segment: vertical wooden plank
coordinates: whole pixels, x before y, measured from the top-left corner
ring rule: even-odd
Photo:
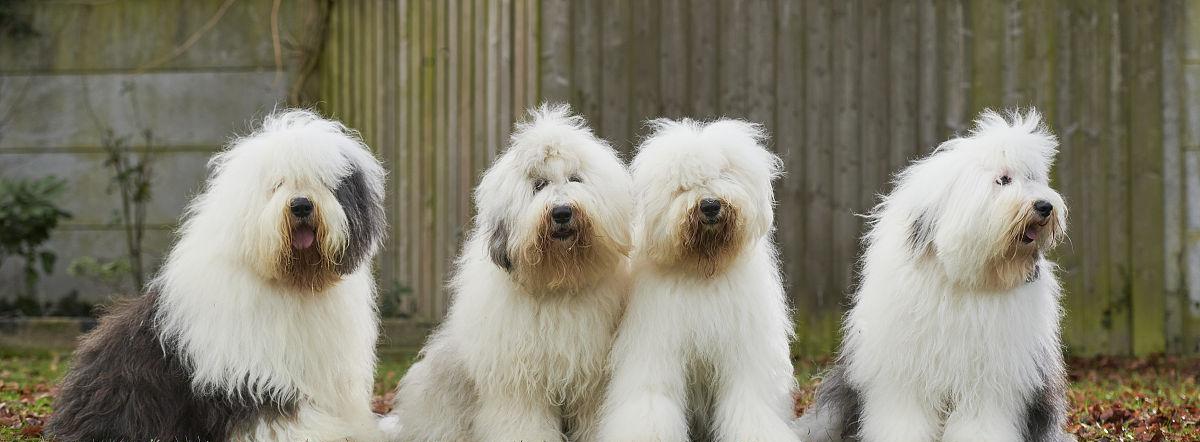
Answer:
[[[601,33],[602,37],[601,60],[602,72],[600,82],[601,87],[600,134],[626,155],[631,150],[632,140],[630,126],[631,121],[630,96],[631,90],[629,48],[629,40],[631,28],[631,0],[610,0],[604,3],[601,19]]]
[[[525,36],[525,51],[527,55],[524,69],[526,73],[524,80],[526,84],[522,107],[527,109],[536,106],[540,98],[540,79],[539,72],[540,66],[539,47],[540,15],[540,0],[522,0],[526,5],[524,9],[526,16],[524,28],[520,30]]]
[[[421,216],[419,224],[424,232],[434,232],[433,199],[434,191],[433,160],[436,138],[435,99],[436,69],[435,53],[437,49],[436,7],[439,2],[428,0],[422,3],[420,19],[422,23],[422,46],[420,80],[420,88],[421,98],[418,110],[420,114],[421,136],[419,143],[417,194],[419,198],[417,209]],[[433,274],[436,270],[437,259],[433,254],[433,234],[420,235],[418,256],[423,257],[419,276],[418,291],[428,297],[431,317],[438,318],[442,316],[440,299],[437,295]]]
[[[888,174],[891,144],[889,140],[890,130],[888,120],[892,90],[909,89],[901,84],[891,84],[889,48],[899,50],[899,45],[890,48],[888,41],[896,39],[890,35],[888,2],[881,0],[867,0],[862,2],[862,20],[857,37],[860,41],[861,55],[858,68],[859,98],[861,113],[858,131],[860,139],[857,146],[861,160],[861,166],[858,174],[859,184],[857,199],[851,206],[856,214],[866,213],[872,207],[877,193],[882,191]],[[856,243],[851,260],[856,260],[860,252]],[[856,284],[854,273],[850,272],[850,281]]]
[[[935,0],[919,0],[917,4],[918,36],[918,50],[917,59],[919,63],[917,70],[919,79],[917,84],[918,108],[917,142],[919,147],[919,155],[931,151],[941,140],[941,90],[944,84],[940,56],[944,43],[939,32],[946,29],[940,22]]]
[[[412,124],[412,62],[413,44],[412,8],[413,0],[402,0],[397,7],[397,29],[400,53],[397,59],[397,68],[399,75],[397,129],[398,129],[397,164],[393,169],[391,179],[397,198],[396,208],[390,222],[393,227],[392,235],[397,237],[399,248],[397,252],[399,285],[412,292],[415,261],[413,254],[414,244],[413,240],[411,216],[412,210],[406,210],[413,207],[411,197],[411,159],[410,152],[414,132]],[[413,292],[409,298],[416,305],[407,305],[406,313],[419,313],[420,302],[419,294]]]
[[[631,6],[632,31],[631,50],[632,55],[630,84],[631,94],[630,139],[628,143],[631,147],[637,144],[645,130],[645,121],[661,116],[660,71],[660,37],[664,35],[658,26],[661,22],[660,15],[662,5],[658,2],[634,1]]]
[[[944,140],[968,129],[974,115],[969,115],[969,98],[971,90],[971,72],[969,48],[969,24],[966,19],[966,0],[940,0],[937,10],[942,39],[940,58],[943,82],[941,96],[942,122],[938,139]]]
[[[688,73],[689,23],[688,19],[689,5],[685,0],[662,0],[659,16],[660,37],[658,52],[659,61],[658,76],[662,116],[672,118],[681,118],[687,114],[689,96],[691,92],[688,82]]]
[[[748,5],[746,0],[727,0],[719,3],[718,15],[719,19],[717,38],[719,53],[717,57],[718,112],[724,116],[739,118],[746,118],[748,109],[747,67],[748,61]]]
[[[919,3],[905,2],[885,2],[888,6],[888,36],[886,41],[889,59],[888,94],[888,154],[884,173],[878,177],[882,180],[873,191],[884,194],[891,189],[887,177],[901,169],[920,152],[921,142],[918,131],[922,128],[920,101],[921,84],[925,81],[919,75],[927,61],[920,59],[923,48],[918,47],[920,42],[918,20]]]
[[[747,28],[745,32],[748,58],[743,73],[748,89],[745,95],[748,102],[744,104],[747,118],[756,123],[763,124],[771,134],[778,129],[774,124],[773,116],[776,110],[775,78],[775,50],[777,34],[776,18],[778,13],[774,0],[752,0],[747,3],[748,15]]]
[[[568,0],[542,0],[540,4],[540,37],[541,53],[540,77],[541,99],[545,101],[562,102],[570,102],[571,82],[571,38],[575,30],[570,27],[572,3]]]
[[[720,116],[718,95],[719,85],[717,76],[713,74],[718,68],[720,25],[718,19],[718,5],[716,0],[692,0],[689,21],[689,67],[690,105],[691,117],[698,119],[709,119]]]
[[[797,329],[802,336],[808,333],[804,325],[805,312],[798,310],[807,308],[809,294],[804,273],[805,230],[804,159],[805,146],[804,139],[805,110],[804,105],[804,49],[805,35],[803,7],[799,2],[781,0],[778,5],[778,34],[776,48],[776,92],[777,102],[774,128],[775,149],[784,161],[785,174],[776,186],[777,212],[776,221],[777,227],[776,238],[780,248],[782,263],[781,268],[792,305],[797,306]]]
[[[501,75],[500,38],[501,29],[500,22],[501,18],[500,9],[501,0],[485,0],[487,5],[487,18],[486,22],[487,50],[486,88],[487,92],[485,117],[487,122],[486,145],[486,162],[490,164],[503,141],[500,136],[501,131],[500,127],[499,116],[501,109],[499,92],[502,86]]]
[[[832,274],[835,263],[830,258],[834,251],[832,222],[834,199],[832,193],[833,171],[833,143],[832,130],[835,80],[831,71],[835,42],[830,4],[826,2],[807,2],[804,9],[805,47],[804,82],[805,105],[804,142],[805,148],[804,175],[806,202],[804,277],[807,302],[796,321],[808,332],[798,337],[797,347],[804,353],[815,354],[832,350],[836,345],[836,338],[840,320],[840,306],[843,300],[840,283]]]
[[[1161,39],[1162,11],[1159,2],[1122,2],[1123,14],[1127,18],[1124,37],[1129,49],[1129,94],[1126,102],[1129,109],[1130,191],[1135,197],[1130,199],[1130,238],[1137,238],[1139,244],[1163,244],[1162,220],[1164,215],[1163,198],[1162,124],[1163,112],[1161,91],[1162,71],[1162,52]],[[1164,267],[1162,250],[1157,247],[1135,246],[1130,248],[1133,351],[1137,356],[1165,350],[1164,323],[1163,271]]]
[[[491,37],[489,20],[490,8],[487,0],[473,0],[474,21],[476,30],[473,45],[473,54],[474,64],[472,100],[473,118],[472,145],[471,145],[473,169],[472,178],[472,189],[477,184],[482,170],[490,164],[489,145],[491,126],[491,112],[490,101],[492,70],[490,59],[489,42]]]
[[[862,117],[860,103],[860,87],[857,69],[862,55],[859,35],[861,24],[861,4],[854,2],[835,2],[833,9],[833,41],[837,42],[833,51],[834,105],[832,109],[834,114],[832,143],[833,179],[832,191],[834,212],[830,218],[833,232],[832,238],[833,288],[835,295],[840,298],[849,291],[853,282],[852,275],[859,242],[860,218],[856,215],[860,199],[862,157],[859,148],[861,140],[859,126]]]
[[[499,59],[498,97],[499,101],[497,109],[496,136],[498,142],[497,149],[503,149],[507,144],[515,117],[521,115],[514,112],[513,97],[513,45],[512,36],[513,0],[500,0],[497,19],[499,24],[498,31],[500,35],[497,48]],[[499,152],[493,152],[493,157]]]
[[[511,113],[521,119],[526,110],[525,106],[527,67],[526,59],[530,54],[525,53],[527,49],[525,27],[527,18],[525,9],[527,2],[523,0],[513,0],[513,7],[512,18],[513,26],[512,30],[513,78],[511,87],[513,92],[512,106]]]
[[[1021,18],[1019,25],[1022,40],[1021,49],[1017,56],[1023,60],[1018,67],[1015,104],[1022,106],[1034,106],[1053,123],[1056,114],[1054,106],[1056,89],[1053,76],[1056,68],[1056,45],[1059,39],[1059,26],[1057,13],[1060,7],[1057,0],[1020,0]],[[1100,11],[1106,10],[1101,6]]]
[[[1021,0],[1006,0],[1003,5],[1004,11],[1004,22],[1002,26],[1004,36],[1002,49],[1004,64],[1002,72],[1002,107],[1007,108],[1016,108],[1022,105],[1019,92],[1019,77],[1026,60],[1021,56],[1022,44],[1022,38],[1025,33],[1024,24],[1022,17],[1025,13],[1021,8]]]
[[[461,7],[460,28],[463,35],[460,40],[458,57],[460,61],[458,112],[459,127],[458,144],[455,148],[458,156],[456,188],[460,190],[457,196],[458,226],[455,232],[456,239],[453,250],[457,252],[466,236],[472,215],[471,194],[473,187],[473,179],[475,163],[474,146],[474,128],[476,124],[473,111],[475,59],[475,34],[480,30],[474,26],[476,12],[472,1],[463,1]]]
[[[1109,211],[1108,228],[1108,241],[1111,249],[1109,280],[1110,298],[1104,313],[1104,320],[1111,325],[1109,354],[1128,354],[1132,352],[1131,287],[1131,273],[1129,227],[1130,212],[1127,207],[1130,199],[1129,166],[1129,110],[1126,106],[1126,98],[1129,93],[1129,78],[1133,68],[1129,62],[1130,52],[1127,24],[1133,18],[1122,15],[1121,2],[1112,2],[1105,8],[1110,19],[1110,34],[1117,36],[1110,41],[1110,53],[1113,60],[1109,93],[1110,101],[1108,108],[1109,134],[1106,145],[1109,158],[1107,172],[1109,179],[1107,187],[1107,207],[1115,209]]]
[[[1002,71],[1009,68],[1005,63],[997,64],[997,60],[1003,60],[1003,53],[1005,14],[1004,4],[998,1],[968,2],[968,33],[967,44],[970,49],[968,55],[970,86],[970,94],[968,108],[969,115],[974,116],[985,108],[999,109],[1003,103],[1003,88]]]
[[[1184,92],[1183,77],[1183,19],[1185,12],[1182,0],[1165,0],[1162,4],[1161,32],[1163,81],[1162,90],[1163,111],[1162,174],[1163,185],[1164,285],[1166,349],[1170,353],[1183,353],[1187,347],[1186,324],[1188,307],[1183,273],[1184,211],[1183,155],[1181,145],[1181,113],[1183,104],[1181,98]]]
[[[600,13],[605,6],[602,0],[582,0],[572,4],[573,55],[572,62],[573,82],[572,103],[577,111],[586,117],[597,133],[602,133],[603,125],[601,118],[601,93],[600,70],[595,68],[601,65],[601,38]]]
[[[1086,40],[1090,37],[1087,33],[1087,18],[1077,2],[1069,0],[1057,12],[1059,28],[1065,30],[1058,41],[1060,61],[1055,76],[1056,112],[1053,119],[1059,123],[1060,160],[1052,174],[1053,180],[1066,201],[1080,202],[1079,211],[1087,211],[1087,204],[1081,190],[1085,185],[1079,181],[1084,178],[1080,175],[1083,134],[1080,128],[1080,115],[1083,105],[1081,96],[1083,81],[1076,81],[1085,77],[1084,61]],[[1063,250],[1058,252],[1059,275],[1066,293],[1075,294],[1064,299],[1066,317],[1063,328],[1063,337],[1073,353],[1088,354],[1090,343],[1081,337],[1087,336],[1085,331],[1091,323],[1089,304],[1090,299],[1081,286],[1084,271],[1080,255],[1070,250]],[[1072,234],[1085,238],[1088,230],[1085,225],[1076,227]]]
[[[1185,48],[1186,128],[1184,132],[1185,202],[1185,278],[1188,294],[1187,319],[1185,323],[1188,341],[1183,350],[1187,353],[1200,353],[1200,0],[1189,0],[1185,7],[1186,17]]]

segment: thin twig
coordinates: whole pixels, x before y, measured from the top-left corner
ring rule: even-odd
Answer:
[[[282,83],[283,75],[282,49],[280,40],[279,23],[279,13],[282,0],[274,0],[272,8],[271,19],[271,31],[274,54],[275,72],[275,78],[273,86],[277,86]]]
[[[304,57],[301,69],[293,83],[289,96],[289,105],[298,106],[305,104],[301,102],[301,93],[308,78],[315,72],[324,49],[325,42],[329,27],[330,11],[332,7],[331,0],[317,0],[317,7],[318,15],[316,24],[317,28],[311,41],[315,41],[315,44],[310,44],[304,53]]]
[[[190,49],[200,38],[214,27],[236,0],[226,0],[219,8],[213,16],[199,29],[187,38],[184,43],[176,47],[170,52],[138,67],[134,73],[142,73],[146,71],[160,66],[170,61]]]

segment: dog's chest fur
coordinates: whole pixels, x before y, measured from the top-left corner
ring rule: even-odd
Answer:
[[[613,278],[584,291],[563,296],[534,297],[522,292],[481,287],[462,287],[460,295],[444,329],[452,331],[460,353],[473,355],[466,359],[468,370],[479,383],[480,388],[533,389],[542,391],[563,402],[571,402],[580,395],[593,393],[603,379],[604,365],[620,312],[623,278]],[[512,367],[530,367],[516,371]],[[480,282],[465,282],[470,285]]]
[[[1057,285],[1048,277],[1030,282],[1012,291],[1000,293],[971,293],[908,273],[865,280],[857,303],[849,315],[847,337],[850,366],[849,377],[856,384],[896,382],[900,380],[911,385],[921,385],[931,400],[966,400],[981,386],[1001,386],[1027,395],[1044,383],[1043,374],[1039,369],[1042,359],[1058,350],[1057,330],[1058,324]]]

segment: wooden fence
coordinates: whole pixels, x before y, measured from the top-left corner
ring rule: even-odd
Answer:
[[[512,123],[539,100],[568,101],[626,155],[646,132],[643,121],[656,117],[740,117],[763,123],[773,135],[770,144],[786,161],[787,176],[777,185],[779,240],[803,352],[828,352],[835,346],[839,321],[854,280],[863,214],[889,186],[887,177],[943,140],[967,128],[974,114],[986,107],[1037,106],[1063,141],[1053,180],[1072,207],[1070,238],[1057,255],[1066,289],[1065,339],[1073,353],[1194,352],[1200,340],[1200,303],[1187,297],[1182,255],[1199,240],[1185,238],[1182,133],[1184,48],[1188,6],[1181,0],[1153,1],[951,1],[475,0],[447,1],[363,1],[335,2],[321,66],[321,98],[328,112],[360,130],[390,166],[389,217],[394,230],[379,266],[382,286],[411,290],[415,316],[435,321],[445,313],[448,301],[443,284],[472,215],[469,194],[480,173],[503,146]]]

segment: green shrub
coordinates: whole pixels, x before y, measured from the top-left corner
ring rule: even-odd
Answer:
[[[26,297],[33,297],[34,287],[42,275],[51,273],[57,256],[52,252],[41,248],[61,221],[71,216],[57,205],[54,200],[63,191],[65,182],[59,178],[48,176],[39,179],[25,180],[14,180],[0,179],[0,269],[12,257],[23,258],[24,264],[23,274],[25,284],[22,292],[17,294]]]

